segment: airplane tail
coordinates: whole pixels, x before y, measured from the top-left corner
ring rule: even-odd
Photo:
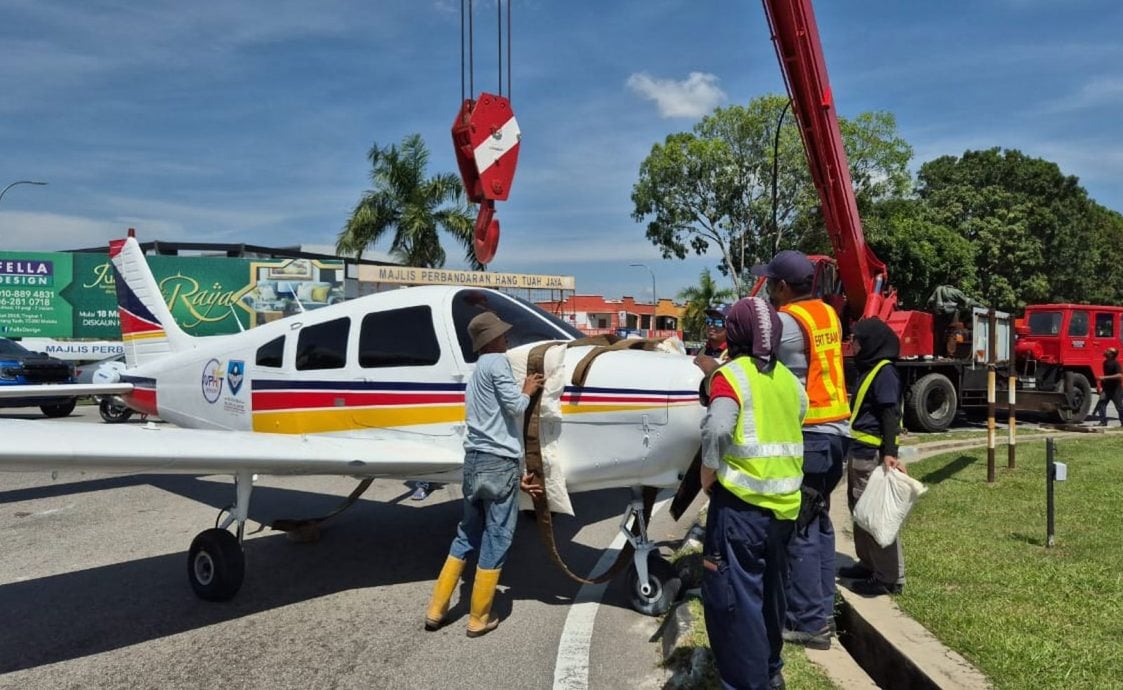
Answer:
[[[140,246],[133,236],[124,239],[110,241],[110,257],[113,265],[118,301],[118,310],[127,367],[132,368],[159,358],[171,353],[191,348],[192,337],[179,328],[163,299]]]

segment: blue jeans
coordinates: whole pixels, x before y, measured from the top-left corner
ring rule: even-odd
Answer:
[[[451,556],[464,560],[474,551],[478,551],[478,567],[486,570],[501,569],[512,541],[517,522],[517,497],[519,478],[519,460],[477,451],[467,451],[464,462],[463,475],[464,512],[450,549]]]
[[[795,521],[777,519],[771,511],[753,506],[739,499],[719,484],[715,484],[711,497],[706,527],[704,557],[707,563],[703,573],[702,589],[705,621],[722,686],[727,690],[764,690],[769,687],[769,680],[781,672],[782,629],[785,616],[784,582],[787,565],[787,546],[795,526]]]

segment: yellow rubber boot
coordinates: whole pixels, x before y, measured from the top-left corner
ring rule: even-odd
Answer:
[[[479,637],[495,629],[498,625],[498,620],[490,617],[490,612],[494,599],[497,584],[501,571],[500,569],[490,570],[477,568],[471,599],[470,614],[467,629],[467,636],[471,638]]]
[[[449,555],[436,582],[426,614],[425,629],[430,631],[437,630],[443,623],[448,610],[451,597],[459,581],[465,565],[465,561]]]

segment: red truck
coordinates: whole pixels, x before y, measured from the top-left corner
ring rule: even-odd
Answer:
[[[1072,380],[1072,407],[1057,409],[1061,420],[1072,423],[1080,422],[1087,416],[1091,403],[1091,392],[1097,388],[1096,383],[1103,374],[1104,352],[1109,348],[1123,349],[1123,307],[1073,304],[1043,304],[1027,306],[1024,317],[1018,321],[1015,355],[1019,381],[1028,388],[1034,387],[1044,391],[1060,388],[1066,376]]]

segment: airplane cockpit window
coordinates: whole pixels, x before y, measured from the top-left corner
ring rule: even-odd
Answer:
[[[359,363],[361,367],[370,368],[435,365],[439,361],[441,352],[433,324],[431,308],[427,305],[368,313],[363,319],[359,341]]]
[[[318,324],[306,326],[301,331],[299,336],[295,363],[298,370],[314,370],[343,368],[346,363],[347,343],[350,325],[350,318],[342,318]]]
[[[467,331],[468,324],[475,316],[484,311],[491,311],[513,326],[507,334],[508,347],[513,347],[545,340],[568,340],[584,337],[582,333],[555,316],[528,302],[517,300],[497,292],[468,289],[460,291],[453,299],[452,312],[454,326],[464,360],[470,363],[477,361],[477,354],[472,350],[471,341]]]
[[[285,337],[280,336],[260,347],[257,351],[255,362],[257,366],[278,368],[282,367]]]

